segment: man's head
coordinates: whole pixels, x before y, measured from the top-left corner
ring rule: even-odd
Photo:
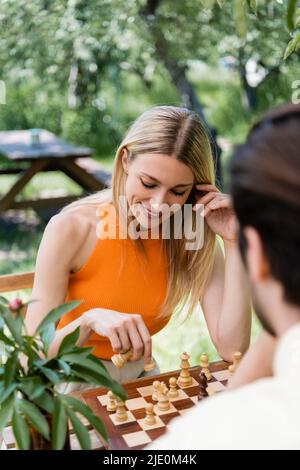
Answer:
[[[239,235],[240,248],[249,275],[255,309],[264,327],[273,335],[280,335],[292,324],[300,321],[300,105],[289,104],[273,110],[252,128],[245,143],[237,148],[231,162],[230,170],[231,178],[231,191],[234,207],[240,224]]]

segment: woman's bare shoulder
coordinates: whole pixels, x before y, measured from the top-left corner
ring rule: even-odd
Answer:
[[[47,241],[47,246],[51,245],[56,248],[63,247],[66,251],[65,255],[69,254],[68,258],[73,258],[73,254],[75,255],[79,252],[81,252],[87,241],[96,236],[96,226],[97,222],[96,209],[86,206],[79,206],[69,211],[62,212],[52,217],[46,227],[43,238],[45,243]]]
[[[73,235],[74,239],[86,235],[86,232],[95,227],[97,223],[96,209],[89,207],[79,206],[74,209],[59,213],[51,218],[46,228],[46,229],[50,230],[57,231],[59,235]]]

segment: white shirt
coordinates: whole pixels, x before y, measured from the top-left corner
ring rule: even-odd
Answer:
[[[280,340],[276,352],[273,366],[274,374],[273,378],[265,378],[244,386],[236,390],[224,392],[206,399],[195,407],[188,413],[171,422],[165,435],[153,442],[147,449],[165,449],[169,450],[206,449],[300,449],[300,323],[287,331]]]

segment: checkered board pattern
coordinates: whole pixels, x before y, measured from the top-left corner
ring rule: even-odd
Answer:
[[[83,416],[79,415],[78,416],[81,421],[87,428],[91,439],[91,448],[94,450],[99,450],[104,449],[103,444],[95,430],[91,426]],[[16,444],[14,436],[11,428],[13,427],[9,426],[4,429],[3,434],[3,441],[0,445],[0,450],[16,450]],[[70,433],[69,431],[70,439],[70,445],[72,450],[77,450],[81,449],[80,445],[74,432],[71,424],[69,425]]]
[[[107,400],[107,390],[102,389],[97,392],[85,392],[86,396],[83,397],[87,403],[102,420],[106,428],[109,438],[110,449],[141,449],[165,432],[169,422],[174,418],[183,415],[198,402],[199,386],[199,377],[200,367],[189,369],[192,376],[192,384],[188,387],[183,388],[179,387],[179,394],[177,398],[170,400],[170,409],[166,411],[162,411],[158,410],[157,403],[152,400],[153,387],[152,384],[154,380],[159,380],[164,382],[168,386],[169,377],[179,377],[179,371],[168,374],[163,374],[144,379],[123,385],[127,394],[126,406],[128,417],[127,421],[121,423],[117,422],[115,413],[110,413],[106,410]],[[224,390],[231,375],[228,370],[228,363],[224,369],[224,363],[218,363],[217,370],[211,368],[212,376],[212,380],[208,384],[207,392],[211,395]],[[145,423],[145,408],[147,403],[153,403],[157,421],[155,425],[150,426]]]

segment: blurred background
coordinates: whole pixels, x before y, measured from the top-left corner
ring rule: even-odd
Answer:
[[[183,105],[195,110],[205,119],[212,134],[216,137],[223,189],[227,188],[227,164],[233,146],[244,139],[251,123],[267,109],[285,101],[291,101],[300,87],[299,58],[299,4],[295,1],[273,0],[126,0],[53,0],[0,0],[0,77],[3,94],[0,106],[0,131],[39,128],[48,130],[72,144],[94,148],[93,158],[107,170],[111,170],[115,151],[126,129],[140,113],[152,106],[162,104]],[[50,212],[29,210],[9,210],[0,213],[0,274],[4,274],[34,270],[36,253]],[[154,338],[155,355],[163,370],[177,368],[179,364],[178,356],[184,349],[190,353],[192,365],[198,363],[201,352],[208,351],[211,361],[218,357],[208,337],[200,309],[186,322],[182,324],[182,318],[172,320],[168,326]],[[19,195],[19,199],[81,193],[81,188],[66,176],[57,172],[36,175]],[[16,174],[1,175],[0,196],[8,190],[16,179]],[[0,168],[9,168],[11,163],[0,155]],[[252,338],[258,334],[259,326],[254,316]],[[30,290],[16,293],[24,298],[29,298]]]

